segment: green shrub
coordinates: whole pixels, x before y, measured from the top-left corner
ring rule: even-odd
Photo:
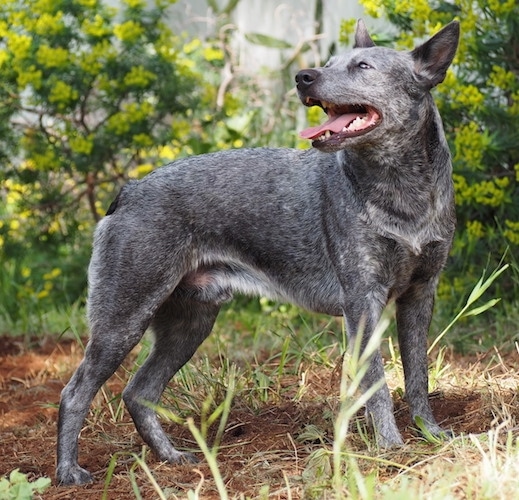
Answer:
[[[392,25],[384,35],[379,35],[380,42],[388,41],[402,48],[412,48],[417,41],[435,32],[442,26],[456,18],[461,22],[461,38],[458,53],[445,81],[434,92],[443,120],[453,156],[458,222],[458,226],[450,262],[440,289],[440,296],[458,301],[461,294],[475,282],[485,267],[495,268],[510,246],[509,258],[519,250],[519,59],[519,5],[516,0],[459,0],[455,2],[444,0],[360,0],[367,14],[373,17],[386,17]],[[512,282],[513,272],[501,282],[501,292],[511,298],[515,297],[516,284]],[[342,29],[342,39],[347,40],[352,28],[352,21],[344,21]]]
[[[236,122],[241,112],[240,102],[228,95],[217,104],[219,70],[224,65],[224,52],[217,44],[194,39],[188,42],[170,31],[165,22],[167,9],[175,0],[123,0],[118,10],[100,0],[5,0],[0,9],[0,261],[16,260],[16,266],[8,265],[15,295],[8,314],[15,319],[21,313],[17,303],[34,303],[41,308],[74,302],[83,293],[93,225],[104,213],[119,186],[130,179],[143,176],[153,168],[181,155],[201,153],[241,144],[242,131]]]

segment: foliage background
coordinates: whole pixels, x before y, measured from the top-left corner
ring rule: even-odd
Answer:
[[[458,220],[458,229],[446,275],[440,288],[440,297],[454,300],[467,289],[484,267],[496,267],[506,253],[505,259],[515,264],[519,240],[519,5],[516,0],[458,0],[454,2],[439,0],[361,0],[368,14],[375,18],[386,17],[396,30],[379,41],[403,48],[411,48],[419,40],[434,33],[453,19],[459,20],[461,25],[460,45],[453,65],[446,79],[434,92],[452,151]],[[512,300],[516,298],[517,274],[511,273],[501,284],[501,294]],[[341,36],[346,40],[351,29],[351,23],[344,22]]]
[[[284,63],[280,70],[267,76],[278,92],[268,97],[257,82],[238,74],[229,21],[239,0],[229,0],[224,6],[208,1],[217,21],[215,35],[203,40],[171,32],[166,22],[168,6],[175,0],[158,0],[150,7],[142,0],[124,0],[118,10],[95,0],[5,0],[0,8],[0,297],[0,312],[5,324],[27,330],[42,328],[40,320],[51,308],[64,308],[84,300],[85,276],[93,227],[122,183],[143,176],[153,168],[179,157],[232,147],[269,145],[307,148],[295,135],[303,121],[313,123],[323,120],[319,109],[303,110],[293,92],[293,74],[306,63],[304,53],[315,49],[316,40],[303,40],[296,47],[264,34],[247,33],[248,40],[281,52]],[[515,269],[500,281],[500,294],[513,304],[517,296],[517,266],[514,258],[519,244],[519,82],[519,8],[516,1],[360,0],[368,16],[387,20],[372,33],[378,43],[408,49],[456,17],[461,22],[462,40],[453,68],[435,92],[453,154],[459,225],[452,256],[439,289],[439,299],[446,310],[458,305],[486,267],[494,268],[503,257]],[[345,19],[339,36],[344,45],[348,44],[355,20]],[[315,15],[318,35],[323,1],[317,1]],[[25,323],[27,318],[38,318],[34,324]]]

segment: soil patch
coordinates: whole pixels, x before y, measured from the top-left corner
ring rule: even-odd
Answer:
[[[298,498],[303,496],[305,469],[310,455],[317,447],[329,445],[333,439],[333,420],[337,407],[337,389],[332,370],[310,367],[306,374],[307,392],[295,403],[294,393],[286,390],[286,398],[255,411],[235,401],[224,435],[218,463],[228,490],[237,494],[256,495],[268,483],[271,496],[278,498]],[[82,355],[82,349],[73,341],[56,342],[49,339],[37,342],[28,350],[16,339],[0,337],[0,476],[18,468],[32,479],[43,476],[54,478],[57,411],[60,393]],[[108,400],[121,391],[126,375],[124,369],[108,383],[103,395],[98,395],[82,432],[80,443],[80,463],[95,474],[96,483],[83,487],[64,488],[53,486],[42,496],[47,500],[101,498],[105,487],[105,475],[115,459],[115,468],[108,486],[108,499],[135,499],[130,478],[139,486],[143,498],[157,498],[145,469],[136,465],[136,457],[143,457],[143,444],[121,404],[106,404]],[[486,369],[489,379],[500,381],[500,390],[491,392],[481,384],[460,383],[460,378],[431,395],[433,408],[438,421],[456,433],[483,433],[512,414],[517,418],[519,404],[516,399],[517,375],[517,354],[490,366],[482,355],[479,359],[450,359],[451,371],[464,370],[464,381]],[[158,462],[151,454],[145,452],[145,463],[161,487],[171,498],[184,497],[189,490],[201,489],[204,498],[219,498],[208,466],[200,453],[201,462],[196,465],[174,466]],[[418,443],[409,418],[405,400],[395,394],[395,408],[398,424],[405,438]],[[165,428],[180,448],[198,449],[186,426],[167,423]],[[353,446],[365,451],[365,445],[354,429],[350,437]],[[297,387],[297,377],[286,376],[286,387]],[[289,496],[286,489],[288,477],[292,486]],[[496,393],[501,398],[496,404]]]

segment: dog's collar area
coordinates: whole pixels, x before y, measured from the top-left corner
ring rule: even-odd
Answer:
[[[381,119],[380,113],[374,108],[368,105],[352,105],[338,106],[328,102],[317,100],[307,97],[305,103],[308,106],[318,105],[325,111],[328,116],[328,120],[321,125],[303,130],[300,134],[301,137],[313,140],[313,145],[317,147],[332,140],[334,142],[345,138],[358,136],[366,133],[378,125]]]

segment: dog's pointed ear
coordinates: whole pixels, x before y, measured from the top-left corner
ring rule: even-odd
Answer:
[[[366,48],[375,46],[375,44],[371,38],[364,23],[362,19],[358,19],[356,27],[355,38],[355,42],[353,48]]]
[[[460,31],[459,21],[453,21],[446,26],[425,43],[415,48],[411,53],[415,63],[415,72],[421,80],[428,82],[431,88],[441,83],[444,79],[448,68],[452,62],[458,46]]]

